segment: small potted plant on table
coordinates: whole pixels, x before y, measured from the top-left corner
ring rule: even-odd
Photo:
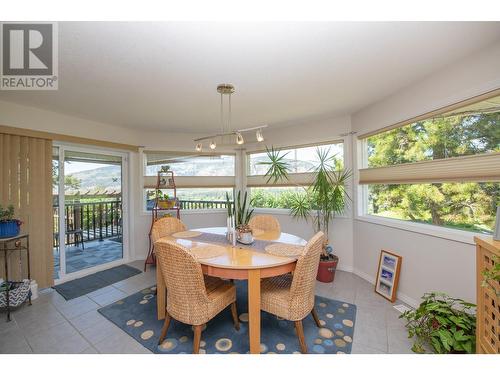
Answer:
[[[335,154],[331,154],[330,149],[316,148],[317,165],[311,169],[314,178],[309,187],[302,187],[303,191],[298,192],[293,195],[290,204],[291,215],[295,218],[313,222],[315,232],[322,231],[326,234],[317,275],[317,280],[323,282],[333,282],[339,259],[333,252],[333,248],[329,243],[329,229],[335,215],[343,213],[350,199],[346,189],[348,181],[352,174],[350,170],[343,168],[337,162]],[[269,161],[258,163],[268,166],[267,181],[275,183],[289,180],[290,165],[286,160],[286,154],[281,154],[281,150],[267,149]]]
[[[0,204],[0,238],[14,237],[19,234],[22,223],[19,219],[14,219],[14,205],[9,205],[5,210]]]

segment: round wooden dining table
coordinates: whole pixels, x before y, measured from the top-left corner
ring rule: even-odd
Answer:
[[[207,228],[193,229],[187,232],[175,233],[169,236],[160,238],[157,242],[175,242],[192,251],[195,256],[198,250],[202,251],[211,245],[217,247],[218,251],[213,257],[207,257],[197,258],[205,275],[227,279],[248,280],[248,314],[250,353],[255,354],[260,354],[260,287],[261,279],[280,275],[292,272],[295,268],[297,256],[279,256],[268,253],[265,249],[250,245],[242,245],[238,243],[234,247],[228,242],[221,242],[220,237],[225,235],[227,227],[214,227]],[[298,236],[282,232],[254,230],[254,238],[261,244],[269,242],[296,246],[305,246],[306,241]],[[164,281],[157,265],[156,269],[157,283],[157,313],[159,321],[165,318],[166,300],[166,290]],[[207,234],[217,235],[218,241],[207,240]]]

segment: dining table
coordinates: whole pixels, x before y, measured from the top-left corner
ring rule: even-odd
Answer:
[[[235,246],[226,238],[227,227],[211,227],[209,228],[201,228],[175,233],[158,239],[155,243],[168,242],[174,242],[188,249],[195,257],[200,264],[203,274],[210,276],[233,280],[248,280],[248,316],[250,353],[259,354],[261,350],[260,340],[261,326],[260,317],[261,279],[286,274],[294,271],[297,260],[306,244],[305,240],[295,235],[279,231],[269,231],[258,229],[253,230],[254,241],[250,244],[243,244],[237,242]],[[165,318],[166,306],[166,287],[160,270],[157,264],[156,270],[157,284],[157,316],[160,321]]]

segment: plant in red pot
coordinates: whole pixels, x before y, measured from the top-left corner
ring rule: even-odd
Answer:
[[[19,219],[14,219],[14,205],[9,205],[5,210],[0,204],[0,238],[14,237],[18,235],[20,231],[20,228],[22,223]]]
[[[315,165],[310,170],[314,177],[309,187],[297,186],[303,188],[292,195],[289,201],[288,205],[294,218],[312,222],[315,231],[323,231],[326,235],[318,271],[317,280],[323,282],[333,282],[336,268],[339,260],[337,256],[333,254],[333,247],[328,243],[330,226],[335,216],[344,212],[350,200],[347,190],[347,183],[352,174],[350,170],[343,168],[342,161],[336,155],[332,153],[330,148],[318,147],[316,151],[316,158]],[[289,179],[290,164],[287,160],[287,153],[272,148],[267,150],[268,161],[258,163],[268,166],[267,177],[267,182],[278,183]]]

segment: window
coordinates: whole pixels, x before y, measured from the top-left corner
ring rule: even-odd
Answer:
[[[343,168],[343,143],[339,142],[314,146],[310,146],[294,148],[288,148],[282,149],[283,154],[287,154],[284,160],[288,162],[290,166],[290,173],[310,173],[318,164],[316,153],[318,148],[324,150],[330,150],[331,154],[335,156],[333,161],[336,168]],[[266,152],[260,152],[258,153],[252,153],[248,154],[248,176],[263,175],[267,172],[267,165],[259,165],[259,163],[269,161],[269,159]]]
[[[360,184],[366,185],[364,189],[367,205],[364,209],[365,214],[423,223],[483,233],[492,233],[495,219],[496,207],[500,200],[500,131],[500,97],[497,96],[448,111],[430,118],[419,120],[403,126],[363,138],[365,153],[364,165],[368,167],[360,170]]]
[[[264,208],[279,208],[286,209],[290,208],[290,202],[294,194],[298,193],[302,193],[304,191],[302,187],[255,187],[249,189],[249,194],[253,207]]]
[[[163,165],[168,165],[174,173],[177,197],[182,209],[214,209],[226,207],[226,192],[232,197],[235,183],[235,155],[227,154],[193,154],[178,152],[146,151],[144,155],[144,206],[146,211],[152,209],[155,195],[156,179],[157,173]],[[163,189],[162,193],[173,197],[173,189]]]
[[[261,165],[258,163],[270,161],[266,152],[247,153],[247,185],[249,188],[253,206],[259,208],[290,208],[290,202],[295,193],[304,193],[304,187],[310,186],[314,178],[313,172],[318,163],[317,150],[328,151],[332,157],[331,166],[337,169],[342,169],[344,164],[344,151],[342,142],[333,142],[326,144],[311,145],[300,147],[286,148],[280,149],[280,154],[285,155],[284,160],[290,165],[289,175],[290,179],[274,185],[264,177],[268,169],[268,165]]]

